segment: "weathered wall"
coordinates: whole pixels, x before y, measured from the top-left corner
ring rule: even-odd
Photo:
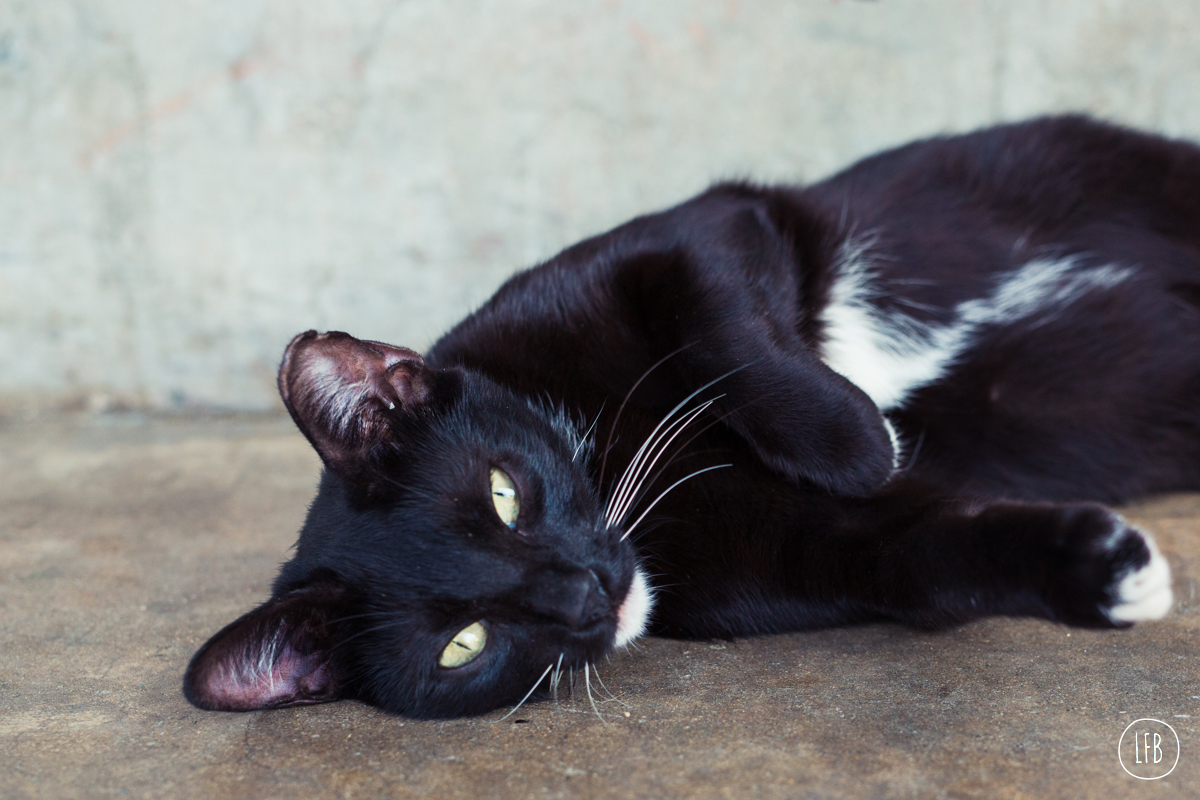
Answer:
[[[277,356],[292,333],[310,327],[339,329],[421,348],[483,298],[510,272],[636,213],[680,200],[715,178],[815,179],[861,155],[917,136],[1057,110],[1079,110],[1177,135],[1200,137],[1200,5],[1169,0],[966,0],[621,2],[617,0],[178,0],[0,0],[0,397],[7,403],[271,408]]]

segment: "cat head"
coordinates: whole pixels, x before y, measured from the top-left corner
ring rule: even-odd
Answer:
[[[588,472],[590,447],[563,413],[538,406],[470,370],[429,368],[414,351],[335,333],[298,335],[287,348],[279,376],[280,393],[294,420],[322,458],[325,470],[292,559],[282,568],[270,600],[218,632],[194,657],[184,679],[185,696],[203,709],[244,710],[314,703],[355,696],[394,712],[419,717],[448,717],[482,712],[519,701],[551,667],[583,666],[642,634],[651,599],[630,543],[607,524]]]

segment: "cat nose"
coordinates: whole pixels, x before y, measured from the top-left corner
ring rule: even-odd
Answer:
[[[525,605],[530,611],[564,624],[572,628],[583,628],[595,623],[611,610],[611,603],[595,571],[588,569],[565,570],[547,569],[539,573],[526,595]]]

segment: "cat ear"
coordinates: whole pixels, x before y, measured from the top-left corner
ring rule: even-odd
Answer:
[[[392,422],[404,415],[411,415],[428,402],[442,380],[443,374],[426,367],[420,355],[409,349],[372,341],[360,340],[341,332],[318,333],[310,330],[295,337],[286,349],[278,376],[280,394],[293,419],[326,463],[340,472],[353,472],[356,465],[377,445],[392,438]]]
[[[242,711],[329,702],[343,697],[345,682],[339,674],[332,651],[342,638],[334,623],[347,615],[342,588],[331,583],[322,583],[273,598],[230,624],[213,636],[194,656],[185,674],[183,686],[184,695],[193,705],[206,710]]]

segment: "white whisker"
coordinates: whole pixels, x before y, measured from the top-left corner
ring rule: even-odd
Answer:
[[[617,698],[607,687],[602,680],[597,669],[595,670],[599,686],[603,688],[604,691],[612,701],[618,702],[622,706],[628,708],[629,706],[625,703]]]
[[[608,455],[614,442],[613,437],[616,431],[616,427],[627,403],[644,380],[656,369],[668,360],[684,350],[688,345],[684,346],[668,354],[647,369],[637,380],[627,393],[618,409],[610,428],[607,441],[601,461],[597,482],[597,486],[603,486]]]
[[[564,653],[560,653],[554,674],[552,677],[553,687],[553,698],[557,707],[558,704],[558,687],[561,676],[561,666],[564,655]]]
[[[491,724],[497,723],[506,719],[517,711],[532,694],[541,682],[554,667],[552,662],[541,675],[532,687],[515,707],[502,717],[496,720],[490,721]]]
[[[688,403],[698,395],[705,390],[728,377],[750,366],[752,362],[735,368],[723,374],[703,385],[687,396],[669,412],[650,434],[646,441],[653,440],[658,434],[660,429],[678,412]],[[647,445],[643,444],[642,448],[638,451],[640,455]],[[623,402],[622,409],[625,406]],[[640,384],[641,379],[638,380]],[[663,363],[661,361],[657,363]],[[618,417],[620,412],[619,410]]]
[[[593,710],[601,721],[608,724],[599,711],[592,696],[590,689],[589,664],[585,662],[585,685],[588,698]]]
[[[620,500],[612,504],[611,516],[608,520],[610,526],[615,525],[626,516],[646,478],[664,452],[683,430],[718,399],[724,395],[706,402],[677,420],[660,434],[656,442],[651,434],[622,478],[622,487],[620,491]]]
[[[603,411],[607,400],[606,398],[600,408],[591,425],[583,435],[573,453],[572,458],[573,463],[576,459],[580,451],[587,442],[588,438],[594,430]]]
[[[694,472],[675,482],[657,497],[650,505],[626,531],[620,539],[625,540],[630,534],[652,509],[672,490],[682,483],[694,477],[706,472],[718,469],[733,466],[729,463],[709,467]]]
[[[655,443],[647,453],[648,459],[652,450],[657,448],[657,452],[649,462],[643,461],[636,474],[631,477],[626,498],[619,509],[615,510],[612,524],[617,524],[628,515],[629,511],[639,498],[643,487],[648,481],[653,482],[652,469],[680,433],[685,429],[717,400],[725,395],[720,395],[689,412],[666,429],[659,436],[662,445]],[[671,433],[672,428],[676,429]]]
[[[632,476],[637,472],[640,465],[647,452],[652,448],[661,427],[669,421],[676,410],[672,410],[647,437],[637,451],[619,480],[617,482],[606,509],[606,519],[615,519],[613,512],[620,503],[628,486],[632,483]],[[680,421],[676,420],[663,433],[669,432]]]

